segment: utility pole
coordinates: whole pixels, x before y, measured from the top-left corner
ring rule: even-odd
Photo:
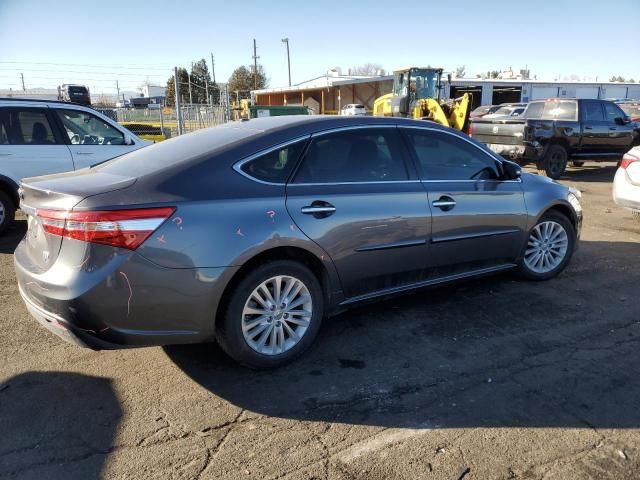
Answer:
[[[119,83],[117,79],[116,81],[117,97],[117,98],[119,102],[120,94]]]
[[[215,66],[213,53],[211,53],[211,61],[212,75],[212,79],[214,86],[216,83],[215,70]]]
[[[252,58],[254,59],[254,89],[257,90],[258,73],[257,66],[257,59],[259,58],[257,55],[256,39],[253,39],[253,47],[254,53]]]
[[[192,95],[191,78],[191,74],[189,71],[188,74],[188,78],[189,96],[190,104],[193,104]],[[191,65],[191,72],[193,71],[193,62]]]
[[[22,87],[23,91],[25,91],[26,90],[24,81],[24,77],[23,73],[19,74],[21,75]],[[255,41],[254,42],[255,44]]]
[[[178,68],[174,66],[174,73],[175,95],[176,121],[177,121],[177,131],[178,135],[182,135],[182,118],[181,103],[180,88],[180,84],[178,76]]]
[[[281,40],[282,42],[286,44],[287,53],[287,57],[288,73],[289,87],[291,87],[291,76],[290,59],[289,42],[289,38],[287,37]]]
[[[205,83],[206,99],[207,99],[206,103],[210,103],[211,101],[209,94],[208,77],[205,77]]]

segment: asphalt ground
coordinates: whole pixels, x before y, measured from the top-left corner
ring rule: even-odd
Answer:
[[[282,479],[631,479],[640,477],[640,224],[610,200],[614,165],[589,163],[581,169],[570,168],[562,181],[582,189],[585,220],[580,247],[568,268],[557,279],[539,283],[522,282],[507,274],[424,291],[349,311],[324,323],[315,347],[294,364],[272,372],[254,372],[235,365],[214,344],[97,352],[66,344],[31,319],[20,299],[14,277],[12,252],[26,229],[24,220],[0,239],[0,479],[149,479],[153,478]]]

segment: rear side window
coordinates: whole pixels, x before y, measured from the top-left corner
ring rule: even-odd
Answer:
[[[401,181],[409,179],[400,147],[398,134],[395,128],[369,128],[343,131],[322,135],[313,139],[303,159],[293,183],[326,183],[359,182]]]
[[[485,180],[498,179],[498,173],[496,160],[478,148],[468,142],[451,135],[432,131],[406,130],[406,134],[417,159],[421,180]]]
[[[292,171],[305,145],[305,141],[300,141],[272,151],[249,161],[245,163],[241,166],[241,170],[248,175],[259,180],[272,183],[285,183]]]
[[[525,118],[536,119],[563,120],[576,120],[576,116],[577,110],[575,101],[543,101],[530,103],[524,113]]]
[[[45,145],[56,144],[56,140],[52,129],[45,112],[37,109],[12,109],[0,112],[0,144],[23,145]]]
[[[584,101],[583,105],[584,111],[584,121],[595,121],[599,122],[604,121],[604,117],[602,108],[600,102],[594,101]]]

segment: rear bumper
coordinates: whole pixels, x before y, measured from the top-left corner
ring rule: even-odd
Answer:
[[[613,199],[616,204],[634,211],[640,211],[640,186],[632,183],[624,169],[618,168],[615,175],[613,185]]]
[[[45,273],[34,273],[28,269],[22,243],[15,252],[14,261],[20,294],[30,314],[43,326],[56,335],[73,344],[94,349],[112,349],[187,343],[198,343],[212,339],[215,331],[215,315],[224,287],[237,268],[169,268],[161,267],[130,251],[104,257],[105,250],[113,247],[95,246],[90,259],[81,265],[65,265],[59,260]]]
[[[521,145],[493,144],[485,144],[489,149],[507,159],[522,162],[534,162],[539,160],[543,153],[543,148],[520,144]]]

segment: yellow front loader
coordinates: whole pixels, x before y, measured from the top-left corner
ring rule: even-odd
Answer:
[[[471,102],[470,96],[466,93],[461,97],[455,99],[445,100],[440,100],[442,69],[412,67],[394,71],[394,81],[392,93],[380,97],[374,101],[374,116],[393,116],[429,120],[462,131],[467,131]]]

